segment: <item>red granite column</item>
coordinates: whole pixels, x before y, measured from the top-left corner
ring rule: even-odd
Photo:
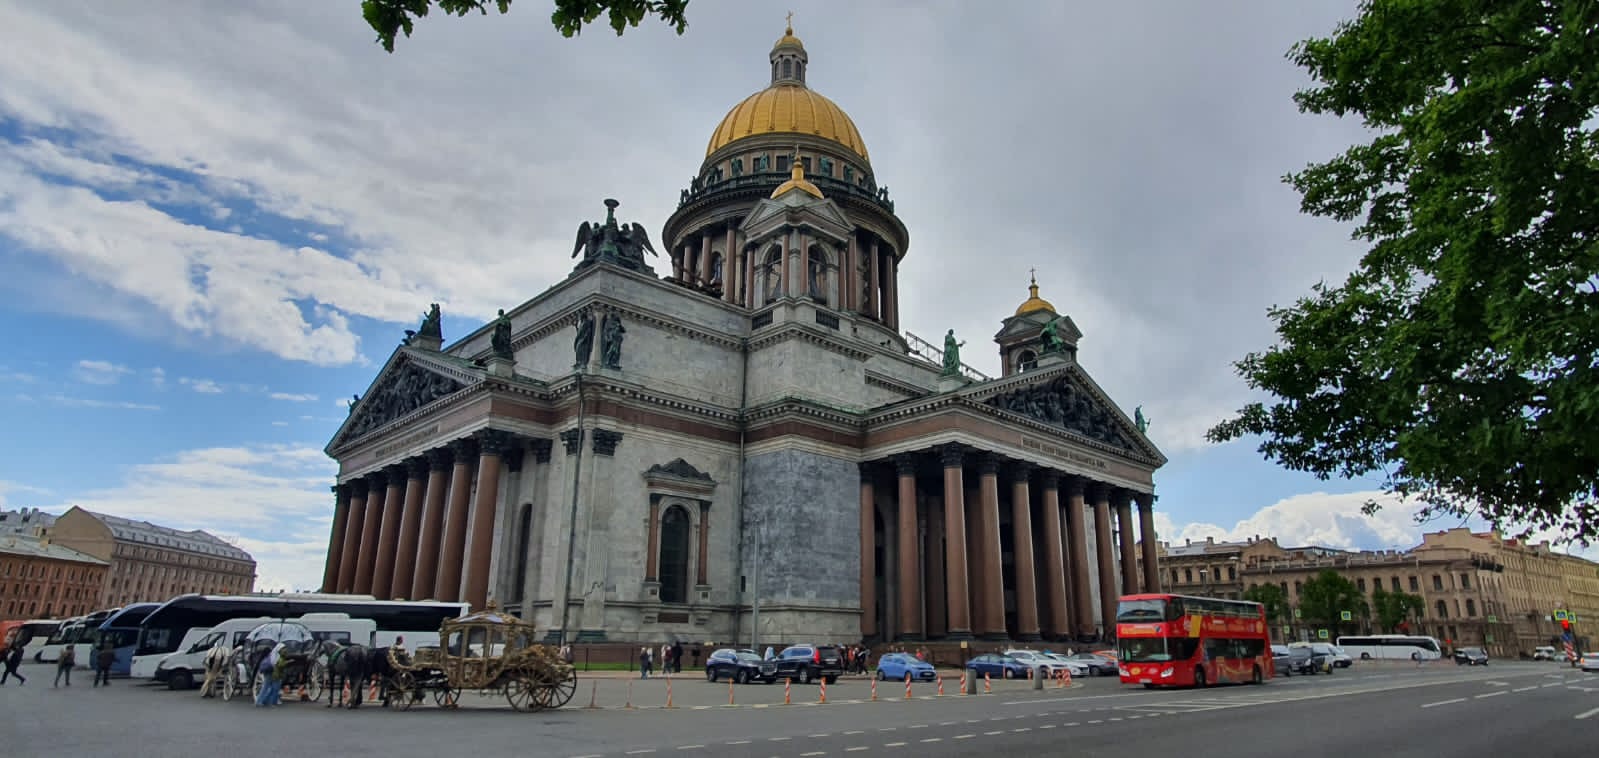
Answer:
[[[437,448],[429,451],[426,456],[429,470],[419,531],[419,543],[415,554],[416,568],[409,593],[410,598],[419,600],[435,597],[436,574],[445,520],[446,497],[449,486],[449,473],[453,460],[453,453],[447,448]]]
[[[441,601],[457,601],[461,596],[461,584],[473,473],[478,461],[476,443],[470,439],[460,439],[451,443],[454,459],[448,507],[434,592],[434,597]]]
[[[1087,546],[1085,516],[1085,480],[1074,476],[1065,483],[1068,499],[1066,510],[1069,545],[1068,559],[1070,564],[1069,577],[1072,585],[1073,617],[1077,636],[1090,637],[1094,632],[1090,571],[1087,560]]]
[[[924,566],[926,635],[930,638],[941,638],[947,636],[947,597],[945,561],[946,557],[944,516],[942,507],[930,507],[926,513],[926,540]]]
[[[894,456],[898,478],[897,526],[898,534],[899,638],[909,640],[919,640],[923,637],[921,577],[919,571],[919,535],[916,496],[916,465],[913,453]]]
[[[984,454],[979,459],[980,489],[980,517],[984,525],[979,559],[983,562],[983,584],[977,592],[984,606],[980,633],[989,638],[1005,638],[1004,589],[998,507],[998,472],[1000,459],[992,454]]]
[[[407,461],[407,480],[402,508],[402,516],[397,546],[393,563],[393,575],[389,593],[391,598],[402,599],[416,599],[411,595],[417,562],[417,550],[423,513],[424,496],[428,477],[428,460],[422,456]]]
[[[875,541],[875,487],[873,478],[874,464],[861,461],[858,465],[860,478],[860,506],[859,513],[860,535],[860,585],[861,639],[870,639],[877,635]]]
[[[1023,640],[1037,640],[1041,638],[1039,625],[1038,600],[1033,543],[1029,481],[1032,467],[1027,464],[1014,464],[1010,470],[1012,485],[1012,511],[1013,563],[1015,578],[1015,599],[1017,623],[1016,638]]]
[[[1115,577],[1115,566],[1109,498],[1111,488],[1101,483],[1096,483],[1093,488],[1092,496],[1095,518],[1095,531],[1098,587],[1100,595],[1101,639],[1105,639],[1114,634],[1115,612],[1119,599]]]
[[[698,585],[708,585],[709,515],[710,501],[700,501],[697,569],[696,573]]]
[[[650,498],[647,529],[647,551],[645,573],[646,581],[658,581],[660,506],[660,495],[652,494]]]
[[[1138,594],[1137,556],[1133,529],[1132,512],[1129,491],[1119,489],[1114,496],[1114,503],[1119,541],[1121,577],[1121,594]]]
[[[332,520],[323,581],[320,590],[325,593],[337,592],[338,581],[340,569],[340,558],[344,543],[349,506],[349,485],[333,485],[332,490],[335,497],[335,509]]]
[[[1068,620],[1066,581],[1059,496],[1059,473],[1047,469],[1041,472],[1043,533],[1045,558],[1045,588],[1049,611],[1049,630],[1052,636],[1058,638],[1069,638],[1072,633]]]
[[[386,489],[386,477],[384,473],[373,473],[368,476],[369,489],[362,529],[360,549],[356,569],[354,590],[355,594],[369,594],[371,590],[380,533],[383,506]]]
[[[1158,562],[1158,545],[1152,510],[1155,495],[1147,493],[1138,493],[1136,497],[1140,524],[1140,539],[1143,563],[1143,593],[1157,593],[1161,591],[1161,586]]]
[[[497,430],[482,430],[477,435],[480,451],[477,475],[477,494],[471,526],[470,553],[465,581],[464,598],[475,609],[485,609],[488,599],[491,563],[494,550],[493,538],[499,495],[499,483],[502,455],[512,443],[510,436]]]
[[[350,483],[345,529],[336,592],[343,593],[353,592],[357,564],[364,521],[365,505],[368,492],[368,482],[364,479],[357,479]]]
[[[389,599],[393,576],[394,562],[398,541],[398,534],[407,480],[406,466],[394,465],[384,469],[388,484],[379,534],[372,584],[372,594],[379,599]]]

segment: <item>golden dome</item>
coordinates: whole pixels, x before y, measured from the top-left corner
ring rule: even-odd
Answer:
[[[1058,313],[1053,305],[1047,301],[1039,297],[1039,288],[1036,282],[1036,278],[1032,278],[1029,289],[1030,295],[1015,311],[1015,316],[1021,316],[1031,313],[1045,311],[1052,313]]]
[[[803,51],[804,47],[802,41],[794,35],[791,22],[786,26],[784,35],[773,46],[774,51],[786,45],[796,47]]]
[[[829,99],[800,84],[784,82],[755,93],[731,109],[714,131],[706,152],[708,156],[737,140],[758,135],[791,133],[809,135],[834,142],[869,161],[869,155],[855,124],[843,110]]]
[[[801,162],[795,161],[792,166],[790,179],[775,189],[769,197],[776,198],[793,189],[797,189],[818,198],[824,197],[821,191],[804,177],[803,166]]]

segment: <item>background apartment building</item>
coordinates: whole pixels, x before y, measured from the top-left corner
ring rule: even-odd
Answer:
[[[105,561],[62,546],[50,544],[32,536],[12,533],[0,535],[0,620],[20,620],[82,615],[95,609],[108,566]]]

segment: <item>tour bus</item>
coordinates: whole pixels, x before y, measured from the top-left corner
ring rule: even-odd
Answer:
[[[66,620],[35,656],[37,662],[54,662],[58,660],[62,649],[68,645],[76,646],[94,640],[100,625],[121,608],[110,608]],[[87,667],[88,662],[82,654],[84,650],[80,647],[75,651],[79,656],[77,662],[78,667]]]
[[[1187,686],[1204,687],[1210,684],[1246,682],[1260,684],[1270,681],[1275,674],[1264,609],[1260,603],[1164,594],[1123,595],[1118,605],[1117,628],[1119,671],[1121,682],[1143,684],[1147,689],[1159,686]]]
[[[229,619],[262,616],[281,619],[320,613],[345,614],[354,619],[370,619],[377,624],[373,644],[379,646],[393,645],[396,637],[403,636],[406,648],[413,652],[418,646],[438,644],[438,631],[443,620],[465,615],[470,604],[463,602],[421,601],[380,601],[369,595],[344,595],[284,592],[271,594],[213,595],[186,594],[172,599],[150,614],[144,621],[132,668],[132,676],[137,679],[152,679],[163,657],[180,649],[186,639],[190,646],[212,628]]]
[[[315,639],[372,646],[377,638],[377,624],[371,619],[353,618],[343,613],[311,613],[295,618],[263,617],[244,617],[225,620],[196,637],[197,631],[192,628],[179,650],[162,657],[153,674],[154,681],[164,682],[173,690],[189,689],[195,687],[195,680],[204,676],[206,655],[218,642],[235,649],[242,644],[251,632],[265,624],[288,621],[304,625]]]
[[[1347,654],[1353,658],[1361,660],[1436,660],[1442,658],[1442,647],[1437,639],[1429,636],[1390,634],[1341,636],[1335,642]]]
[[[40,661],[39,655],[46,643],[62,627],[63,620],[36,619],[23,621],[5,622],[6,629],[4,641],[0,641],[0,646],[9,651],[13,645],[22,645],[25,657]]]
[[[110,640],[114,648],[114,657],[111,669],[112,675],[125,676],[129,675],[132,661],[143,620],[161,604],[158,603],[134,603],[112,612],[94,631],[86,630],[76,644],[76,664],[78,668],[93,668],[96,652],[106,640]]]

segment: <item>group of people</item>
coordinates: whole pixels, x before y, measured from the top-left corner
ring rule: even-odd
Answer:
[[[642,679],[648,679],[659,662],[659,672],[664,674],[681,673],[681,662],[684,650],[680,640],[670,643],[663,643],[658,651],[649,646],[642,647],[639,654],[640,673]],[[694,657],[698,658],[697,651]]]
[[[93,686],[109,686],[111,669],[115,660],[115,647],[112,639],[103,639],[93,651],[91,662],[94,673]],[[4,684],[12,678],[16,679],[19,686],[25,685],[27,679],[20,670],[24,655],[23,645],[18,644],[0,652],[0,659],[4,664],[4,673],[0,675],[0,685]],[[52,687],[71,686],[71,674],[76,664],[76,645],[64,645],[56,664],[56,673]]]

